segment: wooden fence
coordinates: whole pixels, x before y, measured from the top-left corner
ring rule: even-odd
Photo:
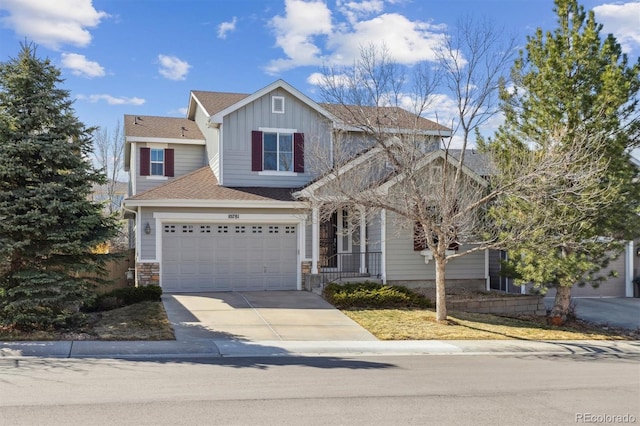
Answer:
[[[111,281],[111,284],[101,285],[96,288],[96,292],[102,294],[117,288],[127,287],[129,284],[126,279],[128,268],[135,268],[135,250],[131,249],[126,252],[122,253],[124,255],[120,258],[109,261],[105,266],[106,274],[102,278]]]

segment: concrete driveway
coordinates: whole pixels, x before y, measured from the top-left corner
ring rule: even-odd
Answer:
[[[608,324],[612,326],[635,330],[640,329],[640,298],[572,298],[572,302],[575,303],[577,317],[586,321],[601,324]],[[553,305],[553,298],[544,298],[545,306],[550,309]]]
[[[279,340],[296,341],[350,341],[377,340],[373,335],[336,309],[318,295],[303,291],[272,291],[268,292],[225,292],[186,294],[164,294],[162,298],[168,317],[173,326],[178,341],[198,340],[203,339],[253,341],[275,341]]]

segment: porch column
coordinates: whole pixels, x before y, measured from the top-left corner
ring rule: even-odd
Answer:
[[[312,255],[311,274],[318,274],[319,246],[319,236],[320,232],[319,225],[320,227],[319,218],[319,211],[317,207],[312,208]]]
[[[364,206],[359,207],[360,219],[359,227],[360,237],[360,274],[367,274],[366,255],[367,248],[366,233],[366,211]]]

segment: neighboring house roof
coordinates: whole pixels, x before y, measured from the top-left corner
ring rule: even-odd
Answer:
[[[170,200],[231,201],[294,201],[291,194],[296,190],[291,188],[251,187],[226,187],[220,186],[217,179],[209,166],[205,166],[163,185],[158,186],[127,199],[127,204],[134,206],[136,201]]]
[[[490,160],[488,155],[479,152],[475,150],[471,150],[467,149],[465,153],[464,158],[464,165],[468,167],[480,176],[489,176],[495,173],[495,168],[491,165]],[[450,149],[449,152],[458,162],[462,151],[461,149]]]
[[[363,106],[345,105],[322,103],[320,105],[341,121],[344,125],[359,128],[363,127],[363,123],[367,123],[372,127],[376,128],[379,127],[392,130],[401,129],[441,132],[443,136],[449,136],[452,130],[437,123],[398,107],[383,107]],[[368,123],[371,120],[375,120],[375,122]]]
[[[114,187],[113,185],[113,190],[114,194],[122,194],[126,195],[128,192],[128,182],[116,181]],[[94,183],[92,186],[92,194],[102,193],[106,193],[109,187],[109,183],[105,184],[101,184]]]

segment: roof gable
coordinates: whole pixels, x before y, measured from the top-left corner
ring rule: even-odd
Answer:
[[[331,118],[332,120],[336,119],[329,112],[307,96],[290,85],[283,80],[280,79],[254,93],[243,98],[237,102],[221,110],[211,114],[210,122],[217,124],[221,124],[224,117],[275,90],[280,88],[288,92],[302,102],[325,117]]]
[[[357,167],[361,164],[368,161],[372,156],[384,151],[379,147],[375,147],[356,157],[342,166],[339,170],[330,172],[326,175],[312,182],[308,186],[293,194],[297,198],[303,198],[309,196],[326,184],[334,180],[339,176]],[[447,153],[444,149],[438,149],[424,155],[419,161],[417,167],[421,168],[426,166],[437,159],[442,159],[448,161],[453,167],[458,167],[460,151],[459,149],[455,155],[451,152]],[[481,174],[480,169],[477,171],[468,166],[469,160],[465,154],[465,160],[462,169],[463,173],[485,188],[489,183],[481,176],[486,176],[486,174]],[[396,183],[403,179],[403,174],[400,173],[389,180],[380,185],[378,189],[387,190]],[[476,166],[481,165],[481,160],[475,157],[472,163]],[[479,157],[484,156],[481,154],[475,154]]]

